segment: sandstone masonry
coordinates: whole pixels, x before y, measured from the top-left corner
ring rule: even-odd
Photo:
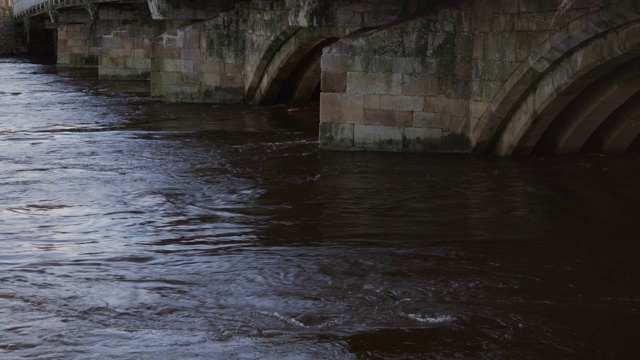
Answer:
[[[151,79],[152,96],[169,101],[266,104],[281,101],[307,101],[320,91],[320,145],[323,149],[449,152],[493,152],[502,155],[535,151],[576,152],[586,147],[624,151],[640,135],[640,64],[640,3],[636,0],[575,0],[560,8],[558,0],[440,0],[331,0],[323,1],[287,0],[203,1],[152,0],[148,2],[100,3],[99,12],[64,8],[58,15],[58,64],[72,66],[97,65],[102,79]]]
[[[12,18],[12,11],[10,6],[8,6],[8,2],[0,2],[0,55],[8,55],[16,53],[16,38],[15,25]]]
[[[634,1],[608,2],[589,0],[572,2],[572,7],[565,12],[559,11],[556,0],[480,1],[469,0],[434,8],[411,19],[347,37],[325,49],[322,58],[322,78],[320,144],[324,149],[359,150],[458,152],[484,151],[497,143],[503,147],[498,153],[508,154],[521,145],[517,143],[558,92],[558,85],[566,86],[579,78],[578,65],[560,65],[563,56],[569,56],[581,43],[605,34],[609,29],[634,23],[640,15],[638,3]],[[619,64],[616,59],[590,52],[587,57],[600,56],[602,63],[592,62],[592,67],[602,66],[603,71]],[[508,122],[521,110],[530,124],[509,127]],[[616,37],[601,45],[617,49],[623,38]],[[634,44],[620,60],[629,59],[638,50]],[[554,78],[543,77],[558,65]],[[521,106],[522,99],[528,96],[533,100]],[[585,89],[586,82],[573,89]],[[576,144],[568,152],[581,148]],[[557,117],[550,115],[547,124]],[[629,97],[633,89],[624,94]],[[509,132],[502,133],[506,125]]]

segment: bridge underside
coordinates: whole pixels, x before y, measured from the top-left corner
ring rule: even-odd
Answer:
[[[640,63],[638,58],[634,58],[611,69],[612,65],[604,65],[572,83],[569,88],[558,92],[555,99],[534,119],[530,127],[513,151],[517,153],[576,153],[580,151],[610,153],[624,153],[638,137],[640,129]]]
[[[538,154],[587,152],[620,153],[637,148],[636,144],[640,130],[640,50],[640,25],[637,13],[628,12],[631,18],[614,28],[603,31],[589,24],[589,28],[576,36],[576,42],[583,38],[579,45],[556,55],[556,61],[545,66],[544,70],[522,95],[521,99],[511,103],[508,115],[501,119],[502,123],[494,129],[493,138],[486,150],[502,155],[538,153]],[[555,47],[567,46],[570,41],[566,39]]]

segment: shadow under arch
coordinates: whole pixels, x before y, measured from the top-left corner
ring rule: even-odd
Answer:
[[[575,19],[546,38],[535,52],[514,71],[494,98],[472,131],[473,148],[474,152],[493,152],[506,157],[515,152],[526,153],[531,151],[548,126],[567,105],[579,94],[592,83],[618,66],[640,55],[640,12],[626,10],[618,13],[613,5],[607,12],[587,14]]]
[[[343,27],[306,27],[285,30],[265,51],[255,70],[252,75],[245,93],[245,99],[250,103],[257,104],[272,103],[277,101],[279,97],[301,101],[315,91],[320,78],[319,63],[322,48],[360,29],[359,28]],[[292,93],[288,95],[280,95],[284,85],[295,85],[302,93],[296,94]],[[297,80],[288,80],[292,74],[297,75]]]

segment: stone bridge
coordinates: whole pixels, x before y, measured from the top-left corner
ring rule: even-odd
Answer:
[[[57,26],[57,61],[60,66],[98,66],[101,79],[150,79],[152,96],[170,101],[230,103],[303,103],[320,100],[320,146],[324,149],[495,153],[501,155],[540,153],[574,153],[582,151],[617,153],[640,147],[640,0],[452,0],[448,1],[418,0],[242,0],[57,1],[51,0],[38,12],[15,12],[16,18],[33,23],[39,16]]]

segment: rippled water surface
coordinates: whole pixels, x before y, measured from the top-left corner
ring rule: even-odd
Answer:
[[[640,193],[640,156],[609,157],[595,156],[506,159],[483,156],[319,152],[317,148],[317,108],[227,106],[166,104],[147,99],[147,84],[99,82],[92,71],[66,71],[18,60],[0,59],[0,359],[407,359],[490,358],[494,359],[627,358],[637,357],[640,334],[640,265],[637,252]]]

